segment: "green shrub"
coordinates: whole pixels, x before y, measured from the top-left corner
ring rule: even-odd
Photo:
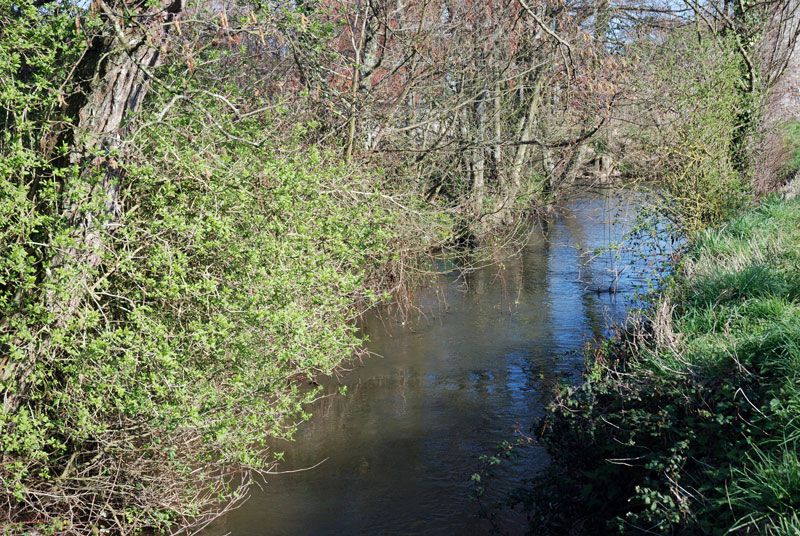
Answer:
[[[77,115],[91,86],[98,52],[114,30],[98,6],[78,2],[0,2],[0,262],[0,513],[3,531],[84,534],[179,530],[198,525],[246,493],[251,472],[271,468],[281,455],[269,449],[276,439],[290,439],[299,423],[308,418],[308,403],[320,395],[312,378],[332,373],[361,347],[354,319],[390,291],[402,292],[410,277],[419,277],[420,256],[452,238],[453,217],[431,209],[413,189],[391,191],[379,171],[358,170],[306,138],[319,126],[312,114],[287,109],[261,77],[274,74],[255,48],[238,39],[218,39],[198,12],[193,24],[173,28],[184,40],[169,44],[186,48],[182,54],[165,54],[140,110],[127,112],[118,140],[84,155]],[[289,25],[308,22],[276,7],[247,13],[247,28],[259,17]],[[329,31],[311,24],[307,34]],[[302,97],[290,102],[302,108]]]
[[[336,370],[360,345],[353,321],[357,307],[374,303],[383,287],[375,276],[390,262],[389,241],[398,239],[393,216],[375,192],[375,178],[357,174],[323,151],[301,148],[281,155],[272,145],[241,143],[241,139],[255,140],[271,118],[263,115],[237,121],[212,101],[177,107],[160,123],[141,129],[116,159],[126,164],[119,197],[119,217],[103,230],[100,262],[78,279],[72,266],[56,265],[57,254],[44,258],[53,276],[40,285],[36,243],[48,240],[48,252],[76,246],[61,215],[37,212],[19,181],[9,173],[0,178],[3,245],[8,253],[2,262],[4,322],[2,343],[13,367],[30,372],[2,378],[6,393],[24,392],[25,404],[0,410],[0,484],[5,518],[46,531],[85,533],[109,527],[122,532],[186,525],[241,495],[240,470],[270,468],[276,459],[267,446],[274,439],[291,438],[298,423],[309,417],[304,406],[319,395],[307,380]],[[47,305],[55,294],[69,302],[76,281],[87,282],[70,315],[59,315]],[[203,110],[211,110],[225,128],[209,128]],[[18,298],[24,291],[27,297],[23,309]]]
[[[671,33],[665,42],[647,40],[631,45],[630,56],[648,58],[640,63],[633,83],[637,103],[631,112],[632,120],[624,127],[625,154],[619,155],[622,165],[630,169],[633,177],[650,179],[660,187],[659,213],[669,217],[684,230],[692,234],[728,218],[747,203],[747,170],[741,169],[738,142],[742,135],[742,119],[751,105],[752,97],[741,92],[742,60],[732,35],[722,39],[697,35],[693,27]]]

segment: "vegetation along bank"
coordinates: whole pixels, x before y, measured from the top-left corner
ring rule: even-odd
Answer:
[[[696,237],[664,292],[644,316],[632,319],[626,329],[599,348],[591,359],[584,385],[560,390],[543,425],[544,440],[563,473],[562,492],[571,491],[578,502],[588,507],[578,523],[591,533],[603,532],[676,534],[799,534],[800,464],[798,457],[800,390],[800,202],[774,199]],[[539,509],[538,514],[564,531],[575,522]]]
[[[281,461],[269,442],[291,437],[317,394],[314,378],[334,373],[361,348],[354,319],[381,298],[403,302],[427,274],[432,256],[490,252],[493,239],[509,237],[570,190],[633,179],[656,181],[662,194],[656,208],[681,231],[700,238],[654,321],[609,345],[584,388],[560,398],[547,429],[557,457],[571,455],[566,447],[592,433],[599,450],[622,448],[611,431],[632,433],[634,446],[619,455],[628,465],[609,465],[585,453],[573,467],[617,473],[600,510],[630,526],[701,526],[711,516],[720,523],[791,524],[789,488],[772,487],[795,466],[794,434],[780,437],[777,421],[793,427],[792,355],[796,357],[795,205],[772,203],[717,233],[706,231],[760,196],[796,184],[798,100],[786,100],[797,77],[798,12],[794,0],[681,2],[535,1],[175,0],[0,0],[0,520],[4,533],[192,533],[244,496],[251,476]]]

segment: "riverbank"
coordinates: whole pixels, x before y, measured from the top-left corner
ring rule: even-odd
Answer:
[[[561,388],[543,421],[542,438],[560,470],[549,493],[558,488],[561,497],[577,497],[568,517],[534,503],[534,522],[550,525],[555,533],[613,531],[622,533],[695,534],[743,533],[800,534],[800,461],[798,457],[800,390],[800,202],[772,200],[713,230],[702,232],[683,259],[663,294],[647,314],[631,320],[623,333],[607,341],[592,357],[583,386]]]

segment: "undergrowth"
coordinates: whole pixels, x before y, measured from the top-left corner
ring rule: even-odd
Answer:
[[[560,472],[523,499],[532,509],[534,533],[576,531],[588,533],[673,534],[799,534],[800,462],[798,455],[800,400],[800,203],[772,200],[719,228],[701,233],[683,260],[662,298],[654,307],[599,350],[590,363],[586,383],[577,387],[560,387],[540,432]]]

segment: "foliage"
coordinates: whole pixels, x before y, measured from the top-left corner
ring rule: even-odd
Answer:
[[[37,509],[37,523],[58,523],[62,509],[82,507],[85,493],[105,507],[72,521],[105,524],[96,514],[129,530],[191,518],[208,502],[227,499],[234,492],[223,477],[236,467],[265,468],[272,464],[265,452],[267,439],[291,437],[295,424],[308,417],[302,406],[317,395],[298,380],[332,372],[359,344],[350,320],[355,302],[374,302],[365,271],[386,263],[391,217],[365,193],[349,198],[335,184],[351,172],[314,150],[287,157],[227,139],[218,129],[208,129],[201,115],[184,108],[165,124],[141,132],[136,154],[129,155],[123,194],[124,216],[107,237],[108,245],[88,298],[68,323],[48,322],[39,327],[57,342],[49,355],[41,357],[34,371],[29,404],[12,414],[2,413],[3,488],[13,496],[11,508]],[[25,332],[8,328],[4,341],[12,355],[25,355],[14,347]],[[262,127],[264,117],[235,126],[240,137]],[[65,504],[42,504],[47,493]],[[115,482],[106,482],[102,475],[115,468]],[[127,487],[147,493],[124,493]],[[13,377],[5,388],[15,389]]]
[[[622,533],[695,534],[748,533],[795,534],[800,500],[797,409],[800,405],[800,230],[800,203],[771,201],[722,227],[701,233],[667,292],[648,317],[605,346],[595,358],[584,386],[562,388],[551,408],[544,430],[549,451],[564,470],[562,487],[566,481],[593,518],[581,520],[596,530],[611,530]]]
[[[245,493],[249,470],[267,470],[276,462],[268,447],[274,438],[291,438],[297,424],[309,416],[304,406],[318,395],[307,380],[333,371],[361,346],[352,319],[398,284],[395,273],[411,263],[406,258],[446,240],[449,222],[429,215],[419,203],[404,205],[379,187],[381,174],[358,172],[325,150],[307,146],[303,137],[315,125],[282,115],[280,106],[265,107],[257,92],[177,60],[158,71],[161,91],[152,93],[143,116],[129,119],[124,145],[86,161],[72,155],[77,109],[64,105],[87,89],[81,62],[97,27],[92,16],[69,3],[40,6],[5,2],[0,40],[0,96],[4,125],[0,141],[0,331],[0,379],[4,403],[0,411],[0,510],[6,531],[85,534],[105,530],[121,533],[179,530],[202,523]],[[197,59],[218,67],[235,63],[230,50],[207,47]],[[408,211],[414,210],[415,225],[401,228]],[[230,102],[252,111],[245,118]],[[86,227],[74,224],[79,213]]]
[[[740,124],[740,118],[755,97],[742,93],[741,58],[737,51],[733,37],[715,39],[712,35],[699,39],[688,30],[674,32],[665,38],[666,42],[648,41],[634,45],[629,53],[638,59],[638,71],[633,79],[634,95],[632,125],[627,127],[625,136],[632,145],[625,149],[622,166],[642,177],[649,177],[662,187],[661,210],[691,234],[731,216],[746,200],[748,177],[737,167],[739,159],[737,141],[746,125]]]

